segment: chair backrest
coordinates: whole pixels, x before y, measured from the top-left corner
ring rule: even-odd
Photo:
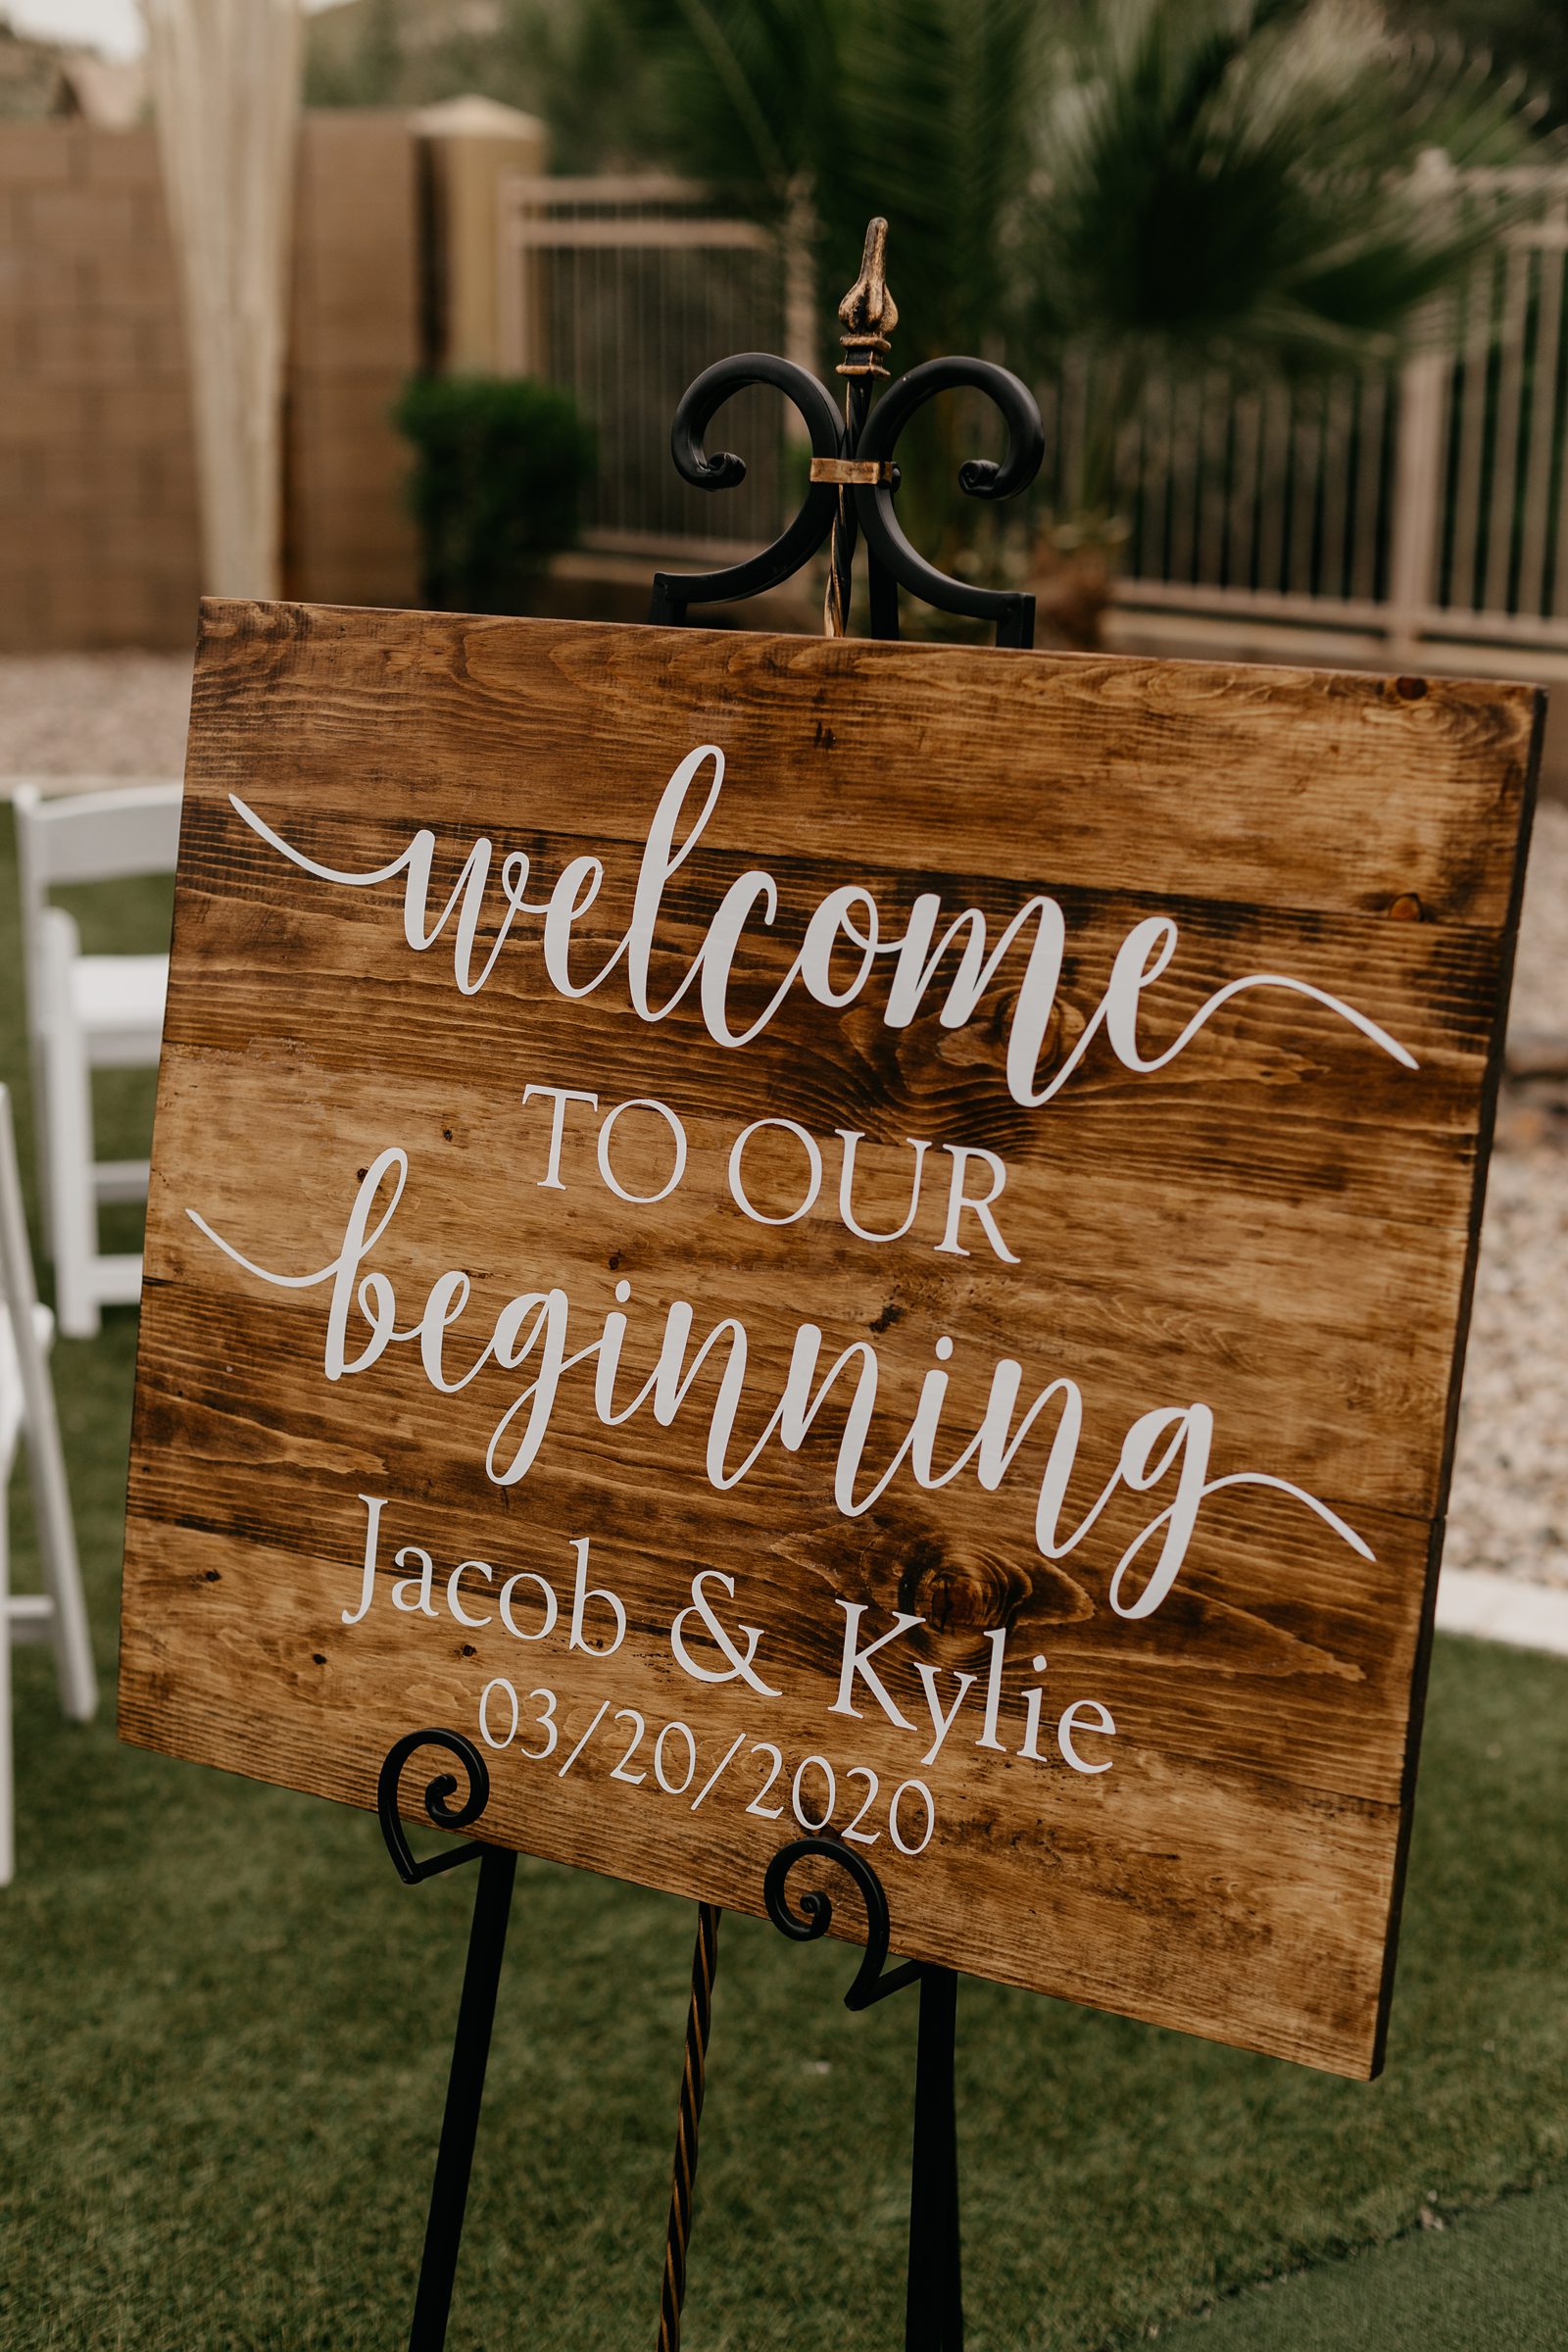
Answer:
[[[34,779],[22,779],[14,787],[20,858],[29,886],[39,897],[61,884],[111,880],[172,871],[176,862],[182,789],[178,780],[137,780],[114,787],[111,779],[91,779],[104,788],[43,794]]]
[[[182,790],[178,780],[136,779],[117,786],[111,778],[72,779],[103,788],[58,791],[43,794],[36,779],[21,778],[14,787],[22,923],[31,1017],[36,1026],[43,999],[43,920],[50,890],[60,885],[117,880],[172,871],[176,864]]]

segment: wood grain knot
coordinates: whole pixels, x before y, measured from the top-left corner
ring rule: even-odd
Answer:
[[[1412,893],[1406,893],[1396,897],[1390,905],[1389,913],[1392,918],[1406,921],[1421,921],[1424,917],[1424,908],[1418,896]]]
[[[1423,678],[1405,675],[1397,678],[1395,682],[1395,691],[1399,698],[1409,702],[1418,701],[1425,698],[1429,690],[1427,681]]]
[[[909,1655],[933,1661],[943,1670],[965,1667],[979,1674],[989,1671],[993,1653],[985,1636],[1021,1618],[1055,1626],[1082,1621],[1094,1612],[1088,1593],[1062,1568],[1037,1558],[1025,1564],[961,1532],[945,1528],[921,1506],[889,1500],[855,1524],[836,1520],[780,1540],[771,1549],[822,1578],[839,1599],[864,1602],[886,1618],[899,1612],[921,1620],[905,1638]]]
[[[939,1537],[917,1538],[905,1564],[899,1587],[899,1608],[921,1616],[933,1634],[963,1638],[1004,1625],[1028,1595],[1031,1584],[1027,1574],[989,1550],[965,1545],[958,1549]]]

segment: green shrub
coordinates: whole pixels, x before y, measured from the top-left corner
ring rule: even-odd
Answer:
[[[593,433],[567,395],[530,380],[478,376],[421,376],[407,383],[392,417],[416,454],[407,495],[421,540],[422,594],[433,609],[506,612],[527,608],[530,590],[550,555],[571,544],[576,535],[582,495],[592,476],[595,459]]]

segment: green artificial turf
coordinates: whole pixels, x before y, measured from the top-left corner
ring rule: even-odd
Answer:
[[[1568,2335],[1568,2182],[1560,2180],[1528,2196],[1507,2198],[1484,2212],[1452,2218],[1429,2212],[1420,2227],[1390,2244],[1247,2290],[1216,2308],[1208,2319],[1160,2331],[1164,2352],[1561,2352]]]
[[[20,1879],[0,1899],[0,2344],[6,2352],[345,2352],[405,2342],[473,1880],[467,1872],[402,1888],[368,1817],[116,1745],[111,1677],[135,1321],[116,1313],[97,1342],[58,1344],[56,1374],[107,1704],[92,1728],[61,1723],[44,1652],[19,1657]],[[1481,1645],[1439,1642],[1388,2073],[1369,2088],[975,1982],[960,1987],[958,2069],[970,2352],[1082,2352],[1133,2342],[1263,2278],[1384,2240],[1559,2174],[1568,2163],[1568,1664]],[[453,2352],[533,2345],[599,2352],[654,2341],[693,1914],[690,1907],[588,1875],[522,1862],[451,2341]],[[724,1920],[688,2300],[688,2352],[883,2352],[901,2341],[914,2003],[906,1994],[855,2018],[840,2003],[854,1961],[841,1947],[798,1949],[753,1922]],[[1354,2263],[1225,2306],[1193,2342],[1271,2345],[1284,2336],[1220,2336],[1251,2308],[1356,2290]],[[0,858],[0,990],[15,1004],[14,883]],[[1456,2230],[1358,2263],[1414,2263],[1472,2242]],[[1297,2351],[1366,2339],[1299,2324]],[[4,1037],[5,1073],[21,1088],[24,1058],[15,1022]],[[122,918],[156,926],[167,903],[150,890]],[[146,1109],[127,1089],[105,1114],[132,1126]],[[21,1578],[29,1575],[26,1512],[16,1513]]]

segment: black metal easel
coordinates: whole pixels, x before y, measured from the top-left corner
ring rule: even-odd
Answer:
[[[675,411],[670,447],[681,477],[706,491],[739,486],[747,469],[737,455],[706,455],[703,436],[719,407],[741,389],[767,384],[784,392],[808,425],[812,453],[809,487],[798,514],[773,544],[744,564],[705,575],[655,574],[650,620],[678,626],[694,605],[734,603],[782,584],[830,544],[823,625],[829,637],[846,634],[858,539],[865,539],[872,637],[898,638],[900,587],[938,610],[994,622],[1000,647],[1032,644],[1035,599],[1024,592],[979,588],[940,572],[915,551],[896,519],[896,444],[915,412],[943,392],[964,389],[989,397],[1008,428],[1004,460],[965,462],[958,476],[965,493],[992,502],[1027,488],[1043,462],[1044,436],[1036,400],[1017,376],[982,359],[946,357],[915,368],[871,402],[898,315],[885,280],[886,221],[871,221],[858,280],[842,301],[844,414],[814,375],[771,353],[740,354],[704,370]],[[913,1984],[920,1985],[905,2352],[961,2352],[963,2336],[955,2088],[956,1973],[922,1961],[887,1965],[892,1929],[886,1893],[872,1865],[831,1835],[799,1838],[781,1848],[764,1872],[763,1902],[770,1921],[793,1941],[813,1941],[829,1932],[834,1898],[814,1885],[792,1902],[787,1882],[801,1864],[829,1864],[849,1875],[866,1911],[866,1949],[845,2003],[857,2012]],[[443,2352],[515,1873],[515,1854],[475,1839],[416,1863],[399,1816],[403,1770],[419,1748],[444,1748],[464,1769],[466,1793],[451,1771],[439,1772],[420,1792],[424,1816],[442,1830],[467,1829],[485,1811],[490,1776],[478,1748],[461,1732],[437,1728],[407,1734],[390,1748],[379,1775],[377,1813],[398,1874],[410,1885],[477,1857],[480,1867],[409,2352]],[[661,2305],[658,2352],[678,2352],[720,1910],[700,1902]]]

